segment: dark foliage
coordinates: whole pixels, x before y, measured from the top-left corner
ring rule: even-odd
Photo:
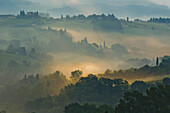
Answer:
[[[163,84],[166,85],[170,85],[170,78],[164,78],[163,80]]]
[[[149,20],[147,21],[149,22],[162,23],[170,23],[170,18],[163,18],[159,17],[161,18],[152,18]]]
[[[142,81],[134,81],[136,82],[132,83],[131,88],[133,90],[137,90],[143,93],[145,93],[148,87],[146,83]]]
[[[148,90],[146,96],[141,93],[138,91],[134,91],[125,93],[125,95],[123,99],[121,99],[119,105],[117,105],[115,109],[116,113],[149,113],[170,113],[170,86],[163,86],[159,85],[158,87],[153,87]]]
[[[65,113],[114,113],[114,107],[108,105],[104,105],[97,107],[95,106],[97,105],[91,104],[87,104],[87,103],[83,105],[81,105],[77,103],[73,104],[70,104],[65,107],[64,112]]]
[[[84,77],[80,78],[79,82],[78,82],[74,85],[71,84],[66,87],[62,90],[58,96],[49,97],[36,99],[35,101],[31,101],[26,104],[26,109],[30,111],[35,111],[39,112],[41,111],[48,112],[48,110],[53,109],[56,107],[63,109],[67,104],[72,103],[78,102],[79,103],[91,103],[106,104],[113,105],[117,104],[120,98],[123,97],[124,93],[128,90],[128,82],[121,79],[116,79],[112,80],[104,78],[102,78],[98,79],[95,75],[88,75],[88,77]]]

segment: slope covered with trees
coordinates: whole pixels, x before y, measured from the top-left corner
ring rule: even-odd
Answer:
[[[119,77],[127,79],[134,78],[139,78],[150,77],[155,76],[153,77],[159,76],[170,75],[170,59],[169,57],[165,57],[163,58],[161,63],[158,62],[158,58],[155,64],[157,66],[152,66],[146,65],[143,67],[139,68],[135,68],[124,70],[113,71],[108,69],[109,70],[106,70],[104,74],[99,74],[100,77],[107,77],[112,78]]]
[[[170,113],[170,96],[169,98],[170,92],[170,86],[163,86],[159,85],[161,86],[151,88],[147,91],[147,95],[145,95],[140,92],[135,90],[130,92],[126,92],[124,96],[120,101],[118,105],[115,107],[107,105],[96,107],[96,105],[92,105],[86,104],[82,105],[75,103],[76,104],[71,104],[65,107],[64,112],[65,113],[134,113],[138,112],[143,113],[152,113],[150,112],[157,113]]]
[[[150,112],[159,113],[170,113],[170,86],[163,86],[159,85],[161,86],[151,88],[147,91],[147,95],[143,95],[143,94],[137,91],[134,91],[125,93],[125,96],[121,99],[119,104],[117,105],[115,109],[115,113],[133,113],[141,111],[139,112],[142,113],[152,113]]]
[[[49,96],[45,98],[41,98],[34,100],[36,101],[31,101],[26,103],[26,110],[30,112],[33,111],[44,113],[50,112],[48,113],[54,113],[56,110],[61,111],[63,110],[64,106],[66,106],[68,104],[76,102],[81,103],[97,103],[98,105],[102,104],[106,104],[113,105],[117,104],[119,100],[128,89],[128,82],[124,80],[120,79],[116,79],[112,80],[104,78],[98,78],[94,75],[88,75],[88,77],[84,77],[80,78],[79,83],[78,81],[75,85],[71,84],[62,89],[59,95],[53,97]]]
[[[1,108],[5,109],[10,113],[14,112],[16,113],[20,112],[24,112],[24,105],[27,101],[31,101],[38,98],[47,96],[48,95],[55,95],[59,94],[61,88],[65,88],[63,87],[68,84],[68,80],[66,78],[61,72],[57,71],[55,73],[43,76],[38,74],[34,76],[35,75],[25,75],[22,79],[17,82],[12,83],[7,85],[0,89],[0,104]]]

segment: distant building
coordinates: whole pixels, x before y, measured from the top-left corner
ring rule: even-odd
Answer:
[[[85,36],[84,40],[81,40],[81,43],[84,44],[88,44],[87,38]]]
[[[40,18],[42,16],[40,16],[38,11],[34,12],[29,12],[25,13],[25,11],[20,11],[20,15],[19,13],[18,18],[24,18],[28,19],[26,18],[31,19]]]
[[[25,11],[23,10],[24,11],[20,11],[20,16],[25,16]]]

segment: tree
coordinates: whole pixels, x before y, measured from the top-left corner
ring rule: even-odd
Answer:
[[[68,15],[66,15],[66,20],[69,20],[70,18],[70,16]]]
[[[157,56],[156,62],[156,66],[159,66],[159,58]]]
[[[31,110],[30,109],[34,111],[40,112],[45,109],[42,107],[49,103],[53,103],[53,106],[56,106],[61,109],[64,109],[64,106],[68,106],[66,107],[65,108],[65,113],[106,113],[104,112],[108,111],[108,113],[114,113],[113,107],[112,106],[118,103],[120,99],[121,98],[122,98],[124,94],[127,90],[128,86],[128,82],[124,80],[120,79],[115,79],[113,80],[105,78],[100,78],[100,79],[96,76],[91,74],[86,77],[81,77],[79,81],[75,84],[70,84],[66,86],[61,90],[60,89],[60,94],[56,96],[53,96],[53,99],[49,99],[46,97],[42,99],[37,99],[27,104],[26,108],[29,110]],[[94,105],[88,104],[81,105],[77,103],[98,103],[98,105],[105,104],[106,104],[96,109]],[[51,107],[50,109],[46,109],[49,111],[53,110],[52,109]],[[70,103],[74,103],[77,102],[76,104],[72,104],[68,105]],[[52,86],[51,84],[50,87]]]
[[[36,78],[35,76],[36,80],[37,80],[41,79],[40,78],[39,74],[36,74]]]
[[[115,109],[116,113],[138,113],[136,112],[140,111],[140,113],[145,113],[142,105],[144,98],[143,94],[137,91],[131,91],[133,92],[129,92],[125,93],[125,97],[124,95],[123,99],[121,99],[119,104],[117,105]]]
[[[107,105],[105,105],[99,106],[97,109],[96,105],[92,104],[85,103],[84,105],[81,105],[77,103],[73,104],[70,104],[65,107],[64,112],[65,113],[114,113],[114,107]]]
[[[79,70],[77,70],[72,72],[71,71],[71,76],[70,77],[73,83],[74,81],[74,83],[77,82],[82,76],[83,72]]]
[[[106,76],[107,75],[108,75],[112,73],[112,70],[108,69],[105,71]]]
[[[70,104],[64,108],[64,113],[83,113],[84,112],[80,105],[77,103],[73,104]]]
[[[114,107],[113,107],[109,105],[102,105],[97,108],[97,113],[114,113]]]
[[[144,93],[145,91],[146,93],[147,88],[147,84],[145,82],[141,81],[134,81],[136,82],[132,83],[131,88],[133,90],[137,90]]]
[[[24,11],[20,11],[20,16],[25,16],[25,11],[23,10]]]
[[[163,80],[163,84],[166,85],[170,85],[170,78],[164,78]]]

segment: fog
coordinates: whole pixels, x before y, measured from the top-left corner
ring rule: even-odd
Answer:
[[[46,22],[41,25],[38,20],[26,20],[22,20],[23,24],[17,18],[15,23],[9,20],[10,24],[6,25],[5,21],[3,19],[0,28],[1,47],[0,49],[5,50],[10,47],[11,40],[15,40],[20,43],[20,47],[15,47],[16,49],[14,53],[18,55],[18,49],[25,47],[26,51],[26,56],[16,55],[15,59],[6,55],[9,55],[4,53],[4,55],[9,59],[2,65],[6,65],[6,67],[1,66],[5,73],[10,67],[11,62],[20,66],[25,69],[20,70],[19,74],[15,73],[16,76],[12,77],[16,79],[21,78],[26,74],[36,74],[34,73],[47,74],[52,73],[58,70],[62,72],[68,77],[70,76],[72,71],[77,70],[83,71],[83,75],[85,76],[90,73],[96,74],[100,73],[104,73],[107,69],[116,70],[122,69],[137,68],[141,67],[145,65],[150,65],[155,66],[155,57],[162,57],[165,55],[170,55],[169,36],[169,26],[161,24],[141,23],[135,23],[131,22],[122,24],[124,29],[118,32],[106,30],[98,30],[94,29],[94,25],[89,21],[58,21],[54,20],[51,22]],[[148,62],[141,63],[144,58],[148,59]],[[130,59],[138,59],[131,62],[127,61]],[[32,21],[33,21],[35,27],[30,26]],[[22,57],[19,59],[16,57]],[[30,72],[31,68],[33,70]]]
[[[105,33],[101,32],[87,31],[78,31],[70,30],[68,31],[72,34],[74,42],[75,41],[79,41],[85,37],[87,37],[88,41],[91,43],[96,43],[100,45],[103,45],[104,40],[106,41],[106,45],[107,47],[111,47],[112,44],[114,44],[118,43],[124,46],[125,46],[130,52],[132,48],[136,48],[139,49],[138,54],[140,55],[135,54],[131,56],[134,57],[139,57],[154,58],[158,56],[166,55],[170,55],[170,47],[168,43],[170,41],[168,38],[168,36],[134,36],[125,34],[115,33]]]
[[[104,39],[106,42],[106,46],[110,48],[112,44],[116,44],[118,43],[126,47],[126,48],[129,52],[129,57],[125,58],[121,58],[118,53],[113,54],[111,59],[106,57],[101,60],[99,57],[95,57],[90,55],[86,55],[67,52],[69,53],[51,53],[51,54],[55,60],[54,64],[50,64],[49,68],[50,72],[55,72],[53,71],[59,70],[69,77],[72,71],[76,70],[80,70],[83,71],[84,75],[90,74],[91,73],[96,74],[105,72],[106,69],[117,70],[123,68],[118,66],[128,63],[125,61],[131,58],[143,58],[154,59],[157,57],[161,57],[165,55],[170,55],[170,50],[168,45],[152,37],[143,37],[139,36],[139,37],[134,36],[132,37],[128,36],[123,38],[120,34],[113,33],[113,34],[102,33],[94,32],[89,32],[87,33],[83,31],[83,33],[74,31],[69,31],[72,35],[75,42],[79,41],[87,37],[89,43],[96,43],[100,45],[104,45],[103,44]],[[133,67],[132,64],[128,64],[130,65],[125,69],[132,67]],[[120,54],[121,56],[124,54]]]
[[[157,57],[162,57],[165,55],[170,55],[170,47],[167,42],[170,40],[167,40],[168,36],[161,36],[163,37],[155,36],[138,36],[119,33],[113,32],[112,33],[97,31],[84,30],[84,29],[77,30],[71,29],[67,29],[68,33],[73,36],[72,37],[74,42],[76,42],[80,41],[84,39],[84,37],[87,37],[88,42],[92,44],[92,43],[96,43],[103,46],[104,41],[106,42],[106,46],[109,48],[114,44],[120,44],[124,46],[128,51],[130,55],[126,58],[119,58],[120,56],[116,53],[112,55],[113,57],[109,59],[105,58],[101,60],[100,58],[87,55],[77,54],[73,53],[51,54],[54,58],[56,63],[51,66],[51,71],[60,70],[64,73],[69,76],[71,71],[77,70],[81,70],[85,73],[83,74],[86,75],[90,73],[94,73],[95,74],[104,72],[107,69],[117,70],[121,68],[118,66],[127,62],[125,61],[131,58],[143,58],[154,59]],[[55,29],[60,29],[58,28],[52,28]]]
[[[119,68],[117,66],[122,62],[120,61],[114,60],[110,61],[110,59],[106,59],[102,60],[101,59],[90,56],[87,56],[79,54],[63,53],[59,53],[61,54],[55,54],[51,55],[55,58],[55,62],[46,66],[50,69],[47,71],[54,72],[57,70],[60,70],[62,72],[68,77],[70,76],[72,71],[79,70],[83,71],[83,75],[85,76],[92,73],[95,74],[101,73],[105,72],[106,69],[111,69],[115,70]]]
[[[76,112],[72,107],[79,111],[90,112],[88,109],[92,109],[92,112],[116,112],[117,108],[113,105],[118,105],[119,101],[127,91],[132,91],[131,93],[146,99],[147,89],[151,89],[148,98],[151,92],[165,89],[158,84],[169,85],[170,79],[164,77],[170,77],[170,19],[165,17],[170,17],[170,2],[155,0],[139,0],[141,1],[128,0],[64,0],[0,0],[0,113],[51,113]],[[77,103],[91,103],[84,105],[86,110]],[[163,107],[161,105],[160,108],[155,110],[161,111]],[[157,106],[151,105],[150,108],[157,108]],[[159,85],[158,89],[156,88],[152,89],[153,86],[157,87]],[[138,90],[139,92],[134,92],[131,90]],[[97,108],[97,105],[105,105]],[[167,105],[165,111],[170,107]],[[49,17],[49,13],[54,17]],[[146,101],[149,105],[151,101]],[[155,17],[148,20],[146,20],[151,17]],[[49,12],[47,13],[39,13],[41,12]],[[162,18],[154,18],[160,16]],[[19,10],[21,10],[19,15]]]

